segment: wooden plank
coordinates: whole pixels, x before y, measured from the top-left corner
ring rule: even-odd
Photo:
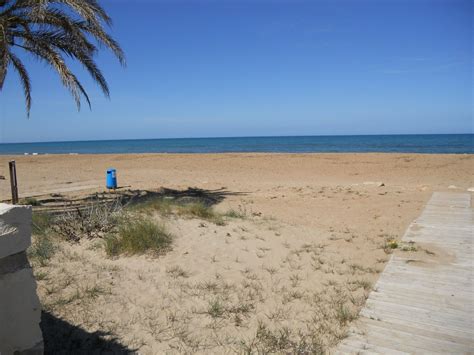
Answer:
[[[360,318],[351,328],[349,337],[340,343],[335,353],[374,353],[378,354],[399,353],[474,353],[474,285],[473,264],[474,214],[471,205],[471,194],[463,193],[434,193],[432,197],[418,219],[410,225],[402,239],[407,242],[411,240],[422,245],[425,243],[445,252],[454,258],[440,262],[435,257],[424,260],[425,264],[413,262],[419,255],[409,253],[392,257],[380,277],[360,314]]]
[[[390,306],[397,308],[397,306],[408,311],[438,312],[440,311],[440,303],[436,304],[434,301],[430,303],[421,301],[422,302],[417,302],[413,300],[407,299],[401,299],[398,297],[392,297],[392,294],[390,298],[378,297],[373,297],[367,302],[367,306],[372,310],[379,306],[385,309],[389,309]],[[444,303],[443,308],[443,314],[457,316],[464,319],[465,312],[472,309],[472,305],[469,310],[463,307],[461,308],[456,305],[449,306]]]
[[[393,343],[395,343],[398,349],[411,353],[430,353],[433,351],[444,354],[453,353],[459,354],[469,349],[469,345],[464,344],[457,342],[442,340],[437,337],[429,336],[425,336],[410,332],[406,332],[388,327],[382,327],[370,325],[367,330],[367,338],[370,343],[377,344],[384,347],[393,348]]]
[[[399,302],[402,304],[411,304],[415,305],[424,304],[431,306],[440,307],[456,308],[463,307],[466,303],[468,304],[471,300],[468,298],[461,299],[457,297],[447,297],[425,293],[418,292],[416,293],[392,293],[390,299],[394,301]],[[375,300],[379,299],[382,300],[387,299],[385,295],[378,292],[373,292],[371,295],[371,299]],[[473,307],[471,304],[471,310]]]
[[[336,353],[337,354],[357,353],[358,354],[380,354],[401,355],[408,354],[405,352],[397,351],[395,350],[367,343],[367,339],[365,339],[361,336],[354,335],[356,336],[351,337],[351,340],[341,345]]]
[[[417,334],[427,336],[435,337],[439,337],[449,341],[455,341],[468,344],[470,337],[471,333],[467,332],[462,332],[450,334],[446,334],[444,331],[444,328],[424,327],[418,327],[410,325],[405,324],[401,325],[394,322],[383,322],[367,319],[364,322],[367,324],[379,327],[387,327],[391,329],[411,334]]]
[[[28,192],[27,192],[20,194],[20,197],[24,198],[29,197],[41,196],[54,193],[61,193],[78,191],[87,190],[97,189],[101,186],[97,184],[98,185],[89,185],[77,186],[58,188],[46,191]]]
[[[418,319],[407,322],[406,317],[398,314],[388,315],[386,314],[382,320],[377,319],[372,317],[366,313],[366,308],[361,315],[361,319],[364,323],[368,323],[370,321],[375,321],[393,326],[394,325],[398,325],[406,329],[410,328],[414,328],[418,330],[427,330],[431,331],[435,333],[441,333],[445,335],[467,339],[472,342],[472,333],[464,328],[460,329],[452,324],[443,324],[441,325],[424,322],[423,320]]]

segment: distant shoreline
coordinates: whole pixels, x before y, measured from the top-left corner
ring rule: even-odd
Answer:
[[[474,154],[474,134],[447,134],[445,135],[384,135],[350,136],[315,136],[259,137],[203,138],[153,139],[129,140],[80,141],[68,142],[23,143],[6,143],[0,144],[0,155],[32,155],[55,154],[135,154],[153,153],[172,154],[181,153],[185,154],[212,153],[399,153],[432,154]]]
[[[10,144],[40,144],[73,143],[96,142],[113,142],[120,141],[124,142],[131,141],[153,141],[158,140],[158,141],[181,140],[204,140],[237,139],[252,139],[285,138],[314,138],[349,137],[397,137],[428,136],[432,136],[436,137],[441,136],[474,136],[474,133],[435,133],[433,134],[423,133],[417,134],[347,134],[325,135],[279,135],[257,136],[230,136],[208,137],[180,137],[148,138],[130,138],[108,139],[75,140],[63,141],[47,141],[25,142],[12,142],[0,143],[0,147],[3,144],[7,145]]]
[[[55,153],[51,154],[47,153],[34,155],[14,154],[0,154],[0,159],[27,159],[42,158],[53,158],[64,159],[77,157],[83,158],[90,157],[94,159],[102,156],[107,158],[120,157],[125,157],[129,158],[134,157],[157,157],[170,158],[174,157],[178,158],[193,157],[237,157],[276,157],[280,156],[283,157],[287,156],[300,157],[323,156],[330,157],[359,156],[376,157],[374,156],[399,157],[440,157],[461,157],[463,156],[470,157],[474,156],[474,153],[420,153],[398,152],[320,152],[298,153],[276,152],[235,152],[213,153],[154,153],[146,152],[144,153],[96,153],[74,154]]]

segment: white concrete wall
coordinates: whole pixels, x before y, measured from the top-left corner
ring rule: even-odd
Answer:
[[[41,307],[36,291],[36,282],[26,256],[26,250],[31,243],[31,206],[14,206],[0,203],[0,355],[21,354],[43,354],[43,339],[39,325],[41,318]]]

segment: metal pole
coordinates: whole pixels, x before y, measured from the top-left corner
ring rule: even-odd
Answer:
[[[18,189],[16,171],[16,164],[14,160],[13,160],[9,162],[10,179],[11,187],[12,200],[12,204],[17,204],[18,202]]]

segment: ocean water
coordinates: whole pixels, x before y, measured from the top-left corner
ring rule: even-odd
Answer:
[[[445,135],[387,135],[331,136],[260,137],[212,138],[149,139],[129,140],[80,141],[68,142],[22,143],[10,143],[0,144],[0,154],[4,155],[9,154],[92,154],[119,153],[209,153],[242,152],[302,153],[343,152],[423,153],[454,153],[458,154],[469,153],[474,153],[474,134],[447,134]]]

